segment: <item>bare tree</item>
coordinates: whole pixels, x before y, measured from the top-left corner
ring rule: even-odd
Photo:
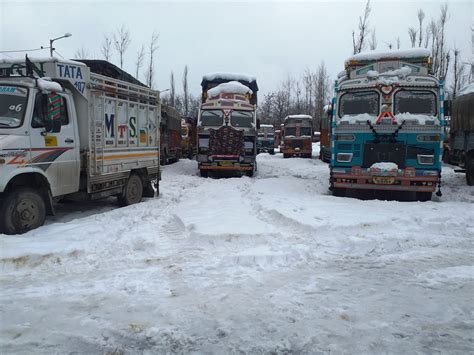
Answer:
[[[400,49],[401,48],[401,44],[400,37],[397,37],[396,41],[397,43],[397,49]]]
[[[409,33],[410,40],[412,47],[415,47],[416,45],[417,34],[418,32],[414,27],[410,27],[408,30],[408,35]]]
[[[323,114],[323,107],[327,102],[329,98],[330,85],[329,84],[329,76],[326,67],[323,61],[319,66],[316,76],[315,87],[315,110],[313,114],[314,122],[314,127],[319,127]]]
[[[139,80],[139,72],[141,67],[142,67],[145,55],[145,49],[144,45],[142,45],[140,51],[137,52],[137,56],[135,64],[136,70],[135,78],[138,80]]]
[[[454,100],[462,88],[466,83],[468,76],[466,75],[464,70],[465,68],[461,62],[460,64],[460,51],[456,46],[453,50],[454,55],[453,70],[453,83],[451,87],[452,95]]]
[[[123,57],[131,42],[130,33],[123,23],[123,25],[120,28],[119,27],[114,35],[114,39],[113,40],[114,46],[119,55],[120,61],[120,68],[123,69]]]
[[[359,17],[359,21],[358,28],[359,32],[356,39],[355,31],[352,32],[353,48],[353,54],[360,53],[365,47],[367,38],[369,31],[369,21],[368,21],[371,10],[370,4],[370,0],[368,0],[366,4],[365,9],[363,15]]]
[[[420,47],[422,46],[423,36],[423,23],[425,16],[425,15],[424,11],[420,8],[418,11],[417,15],[419,24],[419,36],[418,47]]]
[[[80,49],[76,50],[75,55],[74,53],[74,58],[77,59],[87,59],[91,57],[91,56],[88,50],[83,46]]]
[[[370,50],[374,50],[378,47],[377,46],[376,32],[374,28],[371,32],[371,36],[369,40],[369,46]]]
[[[173,71],[171,71],[170,76],[170,102],[171,106],[174,106],[175,104],[175,99],[176,95],[175,88],[175,82],[174,75]]]
[[[147,85],[151,88],[153,88],[154,76],[155,75],[154,70],[154,65],[155,53],[158,48],[158,44],[157,46],[159,35],[153,31],[150,41],[148,45],[148,50],[149,60],[146,77],[147,79]]]
[[[101,51],[106,61],[110,61],[111,57],[112,45],[112,40],[109,35],[105,34],[104,35],[103,41],[101,47]]]
[[[185,65],[183,75],[183,98],[184,110],[185,116],[187,116],[189,112],[189,99],[188,80],[188,67],[189,66]]]

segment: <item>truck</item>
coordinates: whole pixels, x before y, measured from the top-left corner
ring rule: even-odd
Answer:
[[[229,73],[215,73],[204,76],[201,83],[202,91],[202,102],[200,106],[198,120],[198,146],[197,163],[202,177],[207,177],[210,172],[216,173],[225,171],[253,176],[257,166],[256,162],[257,148],[256,144],[257,134],[260,124],[256,117],[258,85],[255,78],[248,75]]]
[[[313,134],[312,117],[313,116],[301,114],[299,115],[290,115],[284,118],[284,126],[282,138],[282,144],[280,150],[285,158],[296,156],[307,158],[312,158],[312,138]]]
[[[331,150],[330,143],[332,120],[332,105],[328,104],[323,107],[323,114],[320,121],[320,148],[319,159],[327,163],[329,163],[331,159]]]
[[[181,148],[183,156],[185,156],[189,159],[193,159],[197,152],[197,119],[190,117],[184,117],[181,121],[181,137],[182,139],[181,144],[182,148]]]
[[[332,104],[333,110],[331,136],[330,188],[335,196],[343,196],[354,193],[366,196],[371,195],[412,200],[429,201],[438,185],[438,195],[440,195],[442,149],[444,137],[444,83],[432,74],[430,51],[425,49],[383,52],[376,51],[356,54],[345,61],[345,75],[340,76],[335,85],[335,93]]]
[[[449,134],[449,143],[447,157],[448,162],[460,167],[460,172],[465,172],[466,176],[466,181],[469,186],[474,186],[474,82],[464,88],[456,98],[452,101],[452,112],[450,129]]]
[[[273,125],[267,124],[261,124],[258,132],[257,145],[257,153],[263,152],[267,152],[272,155],[276,152],[274,151],[275,147],[275,133]]]
[[[160,125],[161,143],[160,145],[161,149],[161,164],[165,164],[177,162],[182,157],[181,130],[181,117],[176,108],[170,105],[162,104],[161,107],[161,121]]]
[[[0,61],[0,229],[3,234],[20,234],[41,226],[47,215],[54,215],[54,202],[67,197],[72,199],[93,200],[110,196],[116,196],[120,205],[124,206],[140,202],[143,197],[155,197],[154,181],[157,191],[160,177],[159,125],[160,121],[160,93],[147,87],[95,73],[85,63],[52,57],[32,59],[19,60],[9,59]]]

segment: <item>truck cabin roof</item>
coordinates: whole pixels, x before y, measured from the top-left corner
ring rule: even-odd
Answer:
[[[286,117],[285,118],[284,123],[287,124],[304,123],[311,124],[312,122],[312,116],[308,115],[290,115]]]
[[[250,103],[254,105],[257,104],[257,97],[258,87],[257,83],[256,78],[248,75],[243,74],[225,73],[214,73],[212,74],[208,74],[204,76],[201,83],[202,91],[202,102],[205,102],[205,94],[208,90],[213,88],[218,85],[232,81],[236,81],[246,86],[251,89],[253,93],[251,96]]]
[[[148,87],[128,73],[119,68],[113,64],[109,62],[104,60],[88,59],[74,59],[74,61],[84,63],[89,67],[91,72],[112,78],[128,82],[139,86]]]

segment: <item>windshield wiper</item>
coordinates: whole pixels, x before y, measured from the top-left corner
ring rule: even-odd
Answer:
[[[380,142],[379,135],[379,134],[375,129],[371,123],[370,120],[367,120],[366,122],[373,133],[375,138],[374,139],[374,143],[378,143]]]
[[[395,142],[397,136],[399,131],[400,131],[403,127],[406,122],[406,120],[403,120],[402,122],[397,128],[391,135],[391,141],[394,142]]]

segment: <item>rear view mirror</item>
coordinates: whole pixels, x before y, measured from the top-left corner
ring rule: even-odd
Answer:
[[[260,128],[260,119],[257,119],[256,123],[256,127],[258,131]]]
[[[444,103],[444,116],[451,116],[451,111],[452,101],[450,100],[445,100]]]

